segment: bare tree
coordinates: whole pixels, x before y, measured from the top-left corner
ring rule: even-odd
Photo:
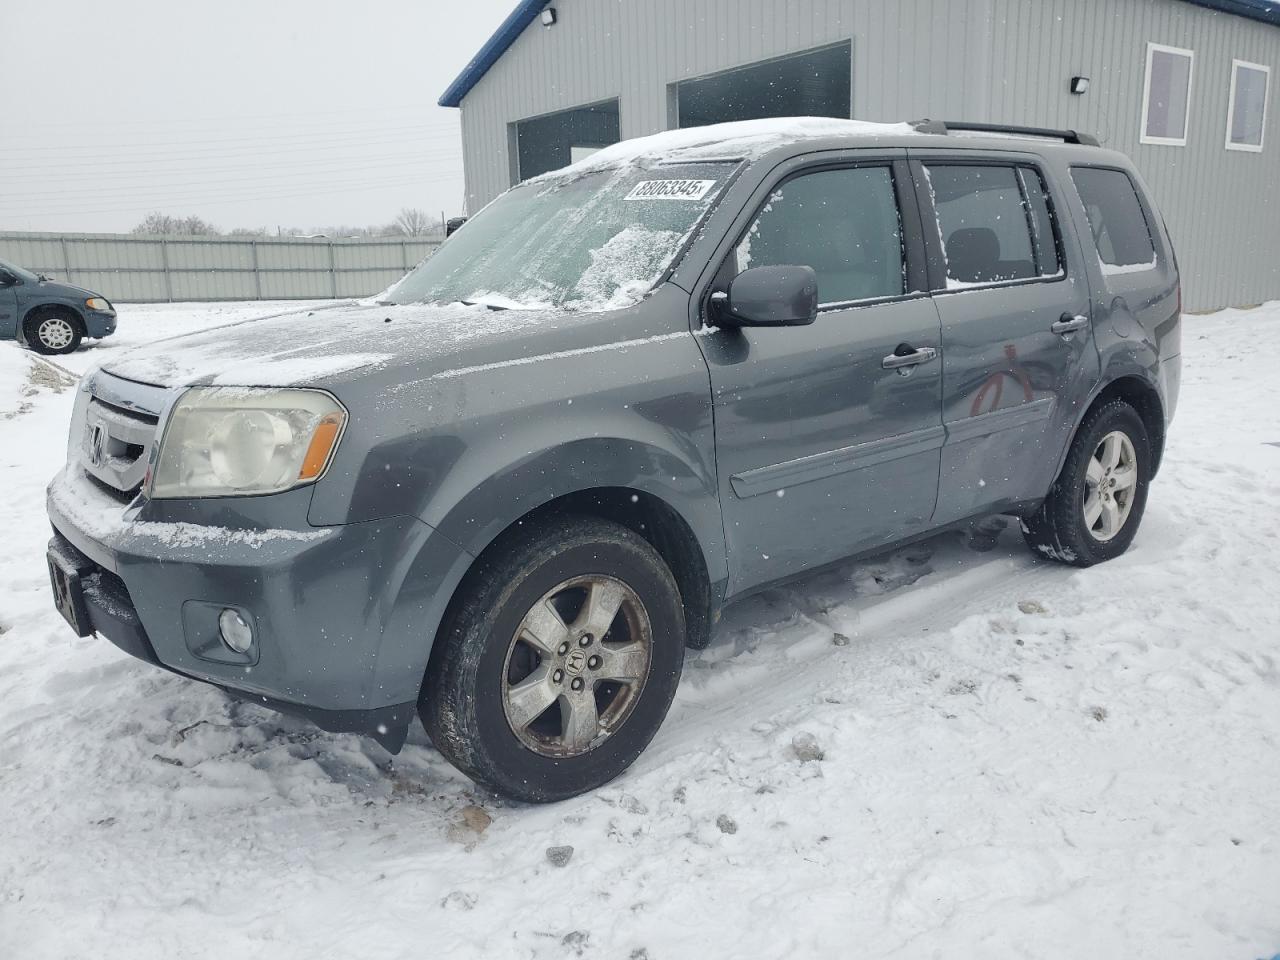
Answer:
[[[219,235],[220,230],[198,216],[176,217],[157,211],[147,215],[131,232],[135,234],[161,234],[186,236]]]
[[[419,236],[433,231],[436,227],[436,222],[423,210],[416,208],[402,208],[393,224],[398,232],[410,236]]]
[[[276,235],[295,236],[323,236],[336,239],[362,239],[366,238],[443,235],[444,225],[441,220],[418,208],[403,208],[393,222],[360,226],[341,224],[335,225],[303,227],[298,226],[278,227],[273,231],[263,227],[238,227],[224,232],[214,225],[197,216],[177,217],[157,211],[147,215],[131,232],[135,234],[153,234],[177,236],[223,235],[241,237],[263,237]]]

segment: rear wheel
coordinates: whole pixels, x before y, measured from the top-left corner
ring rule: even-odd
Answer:
[[[463,772],[500,793],[523,801],[546,802],[574,796],[610,781],[630,765],[656,733],[672,700],[682,668],[685,630],[681,597],[671,572],[652,546],[625,527],[591,517],[566,517],[522,531],[482,559],[468,578],[437,642],[420,705],[422,719],[437,748]]]
[[[1132,542],[1144,511],[1151,471],[1150,443],[1143,421],[1135,409],[1123,400],[1111,400],[1090,412],[1078,430],[1061,473],[1037,513],[1023,521],[1024,539],[1033,550],[1047,558],[1079,566],[1089,566],[1122,554]]]
[[[46,355],[68,354],[73,352],[80,346],[83,336],[78,319],[68,313],[60,311],[47,311],[27,321],[25,329],[25,338],[28,345],[38,353]]]

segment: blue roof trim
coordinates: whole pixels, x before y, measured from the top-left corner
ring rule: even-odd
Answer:
[[[441,107],[459,107],[463,98],[467,95],[514,42],[525,28],[534,21],[551,0],[522,0],[451,84],[437,102]],[[1274,25],[1280,26],[1280,0],[1184,0],[1198,6]]]
[[[459,107],[462,100],[515,41],[524,29],[534,21],[551,0],[522,0],[450,85],[438,101],[438,105],[444,107]]]
[[[1272,0],[1186,0],[1201,7],[1232,14],[1270,24],[1280,26],[1280,4]]]

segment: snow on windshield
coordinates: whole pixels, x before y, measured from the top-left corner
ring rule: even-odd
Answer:
[[[725,188],[735,165],[730,163],[673,164],[636,162],[620,168],[535,180],[514,189],[491,203],[387,295],[397,304],[422,301],[479,303],[501,309],[568,309],[595,312],[625,307],[640,300],[665,273],[689,236]]]
[[[639,299],[663,271],[672,251],[678,249],[684,237],[675,230],[656,230],[633,224],[617,233],[599,248],[590,251],[591,263],[578,280],[574,293],[578,295],[567,305],[580,309],[588,309],[595,304],[607,309],[626,305]]]

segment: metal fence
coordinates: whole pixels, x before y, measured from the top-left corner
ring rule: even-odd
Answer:
[[[0,232],[0,259],[100,293],[114,302],[139,302],[341,298],[369,296],[386,288],[439,246],[440,240],[413,237],[341,240],[294,238],[186,237],[141,235]]]

